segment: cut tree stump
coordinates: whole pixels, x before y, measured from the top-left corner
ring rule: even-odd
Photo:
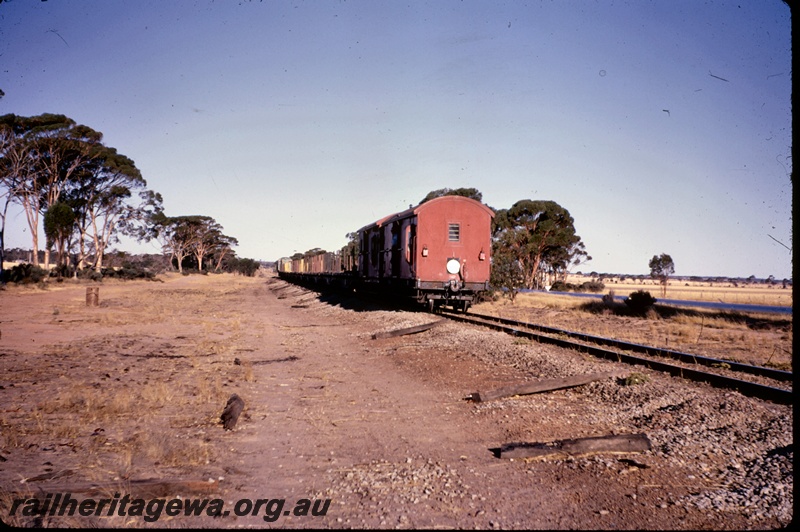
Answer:
[[[86,287],[86,306],[99,306],[99,287]]]
[[[466,400],[471,400],[477,402],[483,402],[518,395],[525,395],[550,391],[565,388],[578,386],[611,377],[618,377],[627,374],[629,371],[615,371],[611,372],[597,373],[584,375],[580,375],[554,379],[548,379],[503,387],[493,390],[482,392],[475,392],[465,397]]]
[[[448,320],[443,319],[437,321],[421,325],[392,331],[375,333],[372,335],[372,339],[378,339],[395,337],[423,332],[443,323]]]
[[[498,449],[492,449],[498,458],[532,458],[536,459],[555,458],[560,458],[585,454],[602,453],[620,453],[641,452],[651,450],[651,444],[646,434],[638,434],[614,435],[562,440],[544,443],[511,443],[503,445]]]
[[[225,430],[233,430],[244,407],[244,402],[237,394],[233,394],[228,400],[224,409],[220,417],[222,423]]]

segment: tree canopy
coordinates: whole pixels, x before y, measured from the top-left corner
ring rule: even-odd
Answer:
[[[165,252],[170,254],[172,259],[176,260],[178,270],[183,273],[183,261],[192,254],[196,262],[197,269],[202,271],[204,266],[204,259],[208,256],[213,256],[215,260],[215,271],[219,270],[225,257],[233,254],[232,247],[238,245],[238,241],[234,238],[223,234],[221,225],[213,217],[198,215],[168,217],[161,213],[156,213],[153,217],[156,232]]]
[[[546,276],[554,277],[565,276],[569,267],[590,259],[579,236],[575,232],[573,219],[565,208],[552,201],[520,200],[509,209],[500,209],[493,220],[493,255],[496,262],[506,264],[515,264],[521,272],[523,286],[530,288],[539,288],[544,285]]]
[[[58,254],[58,265],[68,269],[70,259],[75,258],[75,272],[90,266],[101,273],[104,255],[110,244],[119,242],[119,235],[131,236],[143,242],[157,237],[181,271],[184,258],[193,258],[199,271],[213,266],[215,271],[231,266],[237,271],[255,272],[259,264],[251,259],[237,259],[232,249],[239,241],[222,233],[222,226],[211,217],[202,215],[170,217],[164,214],[162,195],[147,188],[147,183],[133,160],[103,142],[103,134],[60,114],[45,113],[37,116],[27,117],[10,114],[0,116],[0,264],[4,253],[4,235],[9,204],[15,202],[22,207],[31,236],[33,265],[39,265],[39,227],[43,226],[46,236],[45,267],[49,266],[50,249],[55,244]]]
[[[430,191],[420,203],[421,204],[436,198],[449,195],[461,196],[470,198],[480,202],[482,201],[482,193],[474,188],[458,188],[456,189],[446,188]]]
[[[45,249],[45,267],[49,266],[50,244],[64,245],[74,231],[78,233],[78,267],[82,268],[90,254],[94,257],[93,267],[98,271],[102,269],[103,254],[110,243],[117,241],[117,234],[133,231],[146,205],[155,206],[152,200],[161,198],[146,189],[146,182],[132,160],[102,143],[102,134],[63,115],[46,113],[38,116],[24,117],[11,114],[0,116],[0,185],[5,189],[6,201],[14,201],[22,205],[31,234],[34,264],[39,265],[39,217],[62,202],[74,212],[74,227],[66,234],[66,227],[59,230],[60,236],[47,242]],[[4,229],[5,211],[1,221]],[[60,206],[56,212],[65,212]],[[65,250],[59,249],[60,258]]]

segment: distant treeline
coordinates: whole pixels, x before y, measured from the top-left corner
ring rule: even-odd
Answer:
[[[95,278],[112,277],[129,279],[140,278],[152,278],[157,274],[175,270],[173,258],[165,254],[132,254],[122,251],[112,250],[106,254],[105,259],[106,263],[101,273],[91,270],[79,271],[77,277]],[[247,258],[239,258],[234,255],[224,258],[218,271],[248,276],[254,276],[256,272],[262,265],[259,261]],[[7,280],[14,282],[29,281],[36,282],[48,276],[46,270],[37,266],[30,268],[18,268],[12,275],[12,268],[6,269],[5,274]],[[28,249],[14,248],[6,250],[5,261],[13,263],[33,264],[33,251]],[[186,256],[182,264],[182,270],[183,274],[196,273],[210,273],[204,270],[200,271],[197,267],[197,263],[193,256]],[[43,261],[44,252],[40,250],[39,262]]]
[[[238,245],[237,239],[223,233],[223,226],[210,216],[202,215],[169,216],[164,212],[162,195],[151,189],[133,160],[104,143],[103,134],[64,115],[45,113],[29,117],[7,114],[0,116],[0,262],[22,260],[32,265],[9,272],[10,277],[28,279],[32,276],[81,277],[102,278],[105,274],[117,275],[121,268],[138,277],[138,273],[153,274],[152,269],[176,268],[182,273],[184,267],[201,272],[231,271],[251,276],[259,266],[256,260],[237,258],[233,249]],[[23,208],[32,250],[21,254],[5,253],[5,238],[9,207],[13,203]],[[122,234],[142,242],[157,240],[167,257],[133,259],[133,255],[119,254],[115,265],[107,256],[111,245],[119,242]],[[6,279],[6,272],[0,270],[0,283]]]
[[[771,285],[780,284],[788,286],[792,286],[792,278],[786,278],[779,280],[771,275],[766,278],[758,278],[754,275],[747,277],[732,277],[718,276],[714,277],[692,276],[674,276],[670,277],[670,281],[690,282],[716,284],[731,284],[735,286],[757,284],[764,284]],[[589,277],[600,282],[626,282],[626,281],[643,283],[644,281],[653,279],[650,275],[635,275],[602,273],[594,272],[588,273],[576,272],[575,275]]]

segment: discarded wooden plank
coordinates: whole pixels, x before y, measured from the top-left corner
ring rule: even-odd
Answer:
[[[277,359],[257,360],[251,362],[251,365],[261,365],[275,363],[294,361],[299,360],[299,357],[295,355],[290,355],[290,356],[282,358]]]
[[[521,384],[507,386],[496,389],[483,392],[475,392],[465,397],[466,400],[471,400],[477,402],[483,402],[501,398],[519,395],[525,395],[578,386],[611,377],[617,377],[627,373],[627,371],[615,371],[611,372],[596,373],[584,375],[579,375],[554,379],[547,379]]]
[[[104,495],[116,492],[124,492],[133,497],[163,497],[173,495],[180,495],[192,493],[212,493],[218,491],[219,481],[212,479],[206,480],[164,479],[148,478],[147,479],[125,480],[109,482],[88,482],[69,484],[36,484],[35,489],[37,494],[52,493],[89,496]],[[18,491],[22,493],[28,491],[32,488],[27,487]]]
[[[222,423],[225,430],[233,430],[244,407],[244,402],[237,394],[233,394],[228,400],[226,405],[220,417]]]
[[[285,285],[270,288],[271,291],[276,292],[284,290],[293,286],[289,284],[283,284]]]
[[[536,459],[557,458],[587,454],[602,453],[620,453],[641,452],[651,450],[651,443],[646,434],[636,434],[614,435],[562,440],[544,443],[510,443],[493,450],[498,458],[532,458]]]
[[[27,478],[20,481],[21,483],[32,482],[36,482],[56,479],[66,477],[74,474],[76,472],[74,470],[66,469],[65,470],[61,470],[42,474]]]
[[[441,324],[447,320],[443,319],[437,321],[417,326],[391,331],[374,333],[371,339],[378,339],[395,337],[423,332]]]

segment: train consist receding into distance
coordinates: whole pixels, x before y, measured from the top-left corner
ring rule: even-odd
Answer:
[[[412,298],[432,310],[442,305],[465,311],[475,301],[478,294],[489,289],[492,210],[478,201],[465,197],[452,195],[435,198],[410,209],[387,216],[358,230],[354,242],[335,252],[316,250],[280,259],[276,266],[280,279],[317,288],[327,287],[383,294],[396,298]]]

